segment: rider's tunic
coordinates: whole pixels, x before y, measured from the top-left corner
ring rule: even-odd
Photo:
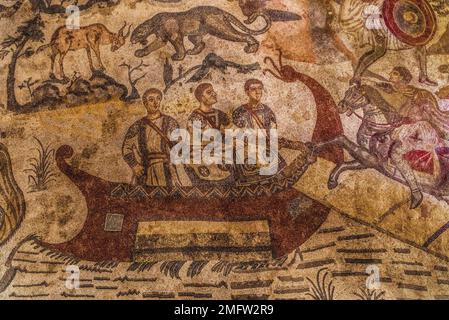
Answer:
[[[426,90],[412,86],[411,85],[399,90],[387,83],[380,83],[375,86],[381,94],[383,99],[401,116],[414,121],[428,121],[443,139],[449,140],[449,111],[440,109],[437,101],[432,93]]]

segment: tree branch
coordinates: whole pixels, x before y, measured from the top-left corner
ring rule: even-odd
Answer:
[[[9,53],[9,51],[5,49],[1,50],[0,51],[0,60],[6,59],[5,58]]]
[[[181,74],[176,78],[174,79],[167,85],[166,86],[164,90],[164,93],[166,93],[170,87],[174,85],[177,82],[181,80],[187,76],[187,75],[196,70],[202,67],[202,63],[201,65],[197,65],[192,67],[185,72]]]
[[[137,78],[130,83],[134,86],[138,83],[137,82],[144,78],[147,74],[148,73],[144,73],[143,75]]]
[[[143,60],[141,60],[139,64],[140,65],[138,65],[135,67],[131,69],[131,73],[135,71],[142,71],[142,67],[148,67],[149,65],[143,63]]]
[[[62,0],[60,5],[51,5],[51,1],[35,0],[29,0],[32,5],[32,10],[36,12],[40,12],[48,14],[66,14],[66,6],[62,5],[67,1]],[[102,5],[109,7],[117,5],[121,0],[89,0],[83,4],[78,4],[78,1],[75,1],[75,5],[77,5],[80,11],[84,11],[89,9],[94,6],[97,5],[101,6]]]

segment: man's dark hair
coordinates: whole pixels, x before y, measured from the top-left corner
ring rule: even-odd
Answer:
[[[251,85],[256,84],[260,84],[263,88],[263,84],[262,81],[261,81],[257,79],[249,79],[245,82],[244,89],[246,91],[248,91]]]
[[[213,87],[212,84],[208,83],[203,83],[199,85],[198,85],[194,92],[195,97],[200,103],[202,98],[203,94],[208,88]]]
[[[151,89],[147,89],[142,96],[142,100],[145,104],[146,103],[147,99],[150,94],[157,94],[162,100],[163,95],[162,91],[156,88],[149,88]]]

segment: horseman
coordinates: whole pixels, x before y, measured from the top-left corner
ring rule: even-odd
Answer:
[[[397,66],[389,73],[389,82],[379,82],[375,81],[371,82],[381,93],[383,96],[391,105],[401,116],[406,116],[418,88],[410,85],[412,79],[412,75],[408,69],[402,66]],[[371,83],[367,79],[366,82]]]
[[[441,138],[445,140],[449,140],[449,112],[441,110],[438,102],[434,95],[427,90],[410,85],[413,78],[412,74],[406,67],[400,66],[396,66],[391,70],[388,82],[378,82],[365,79],[361,82],[374,86],[392,109],[408,122],[425,121],[429,122],[438,133]]]
[[[373,168],[390,177],[406,184],[410,189],[411,199],[410,208],[417,208],[423,201],[423,190],[436,195],[444,197],[442,193],[446,192],[448,186],[449,160],[449,150],[447,142],[440,135],[431,122],[414,114],[415,118],[401,117],[394,107],[385,100],[379,90],[373,86],[365,85],[351,87],[346,93],[345,97],[339,106],[341,113],[354,114],[362,119],[362,123],[357,134],[357,143],[352,142],[345,135],[314,146],[314,152],[318,153],[325,147],[329,145],[338,145],[347,150],[354,160],[348,161],[336,167],[330,175],[328,184],[329,188],[335,188],[338,184],[338,179],[341,173],[348,170],[357,170],[369,168]],[[410,116],[415,106],[411,105],[407,112]],[[362,109],[364,116],[358,116],[357,109]],[[418,98],[423,96],[422,94],[413,101],[422,103]]]

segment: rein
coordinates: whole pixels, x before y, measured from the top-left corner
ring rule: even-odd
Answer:
[[[353,114],[363,122],[375,127],[384,127],[388,128],[392,126],[398,126],[401,122],[400,120],[392,123],[379,123],[365,119],[364,117],[359,115],[355,110],[351,110],[352,115]],[[376,113],[371,113],[374,114]]]

